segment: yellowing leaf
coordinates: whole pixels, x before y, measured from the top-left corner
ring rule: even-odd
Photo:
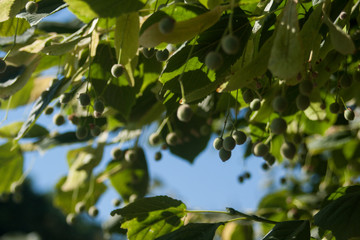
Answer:
[[[0,22],[2,22],[7,20],[10,18],[15,16],[21,9],[25,7],[25,5],[27,2],[27,0],[0,0],[0,10],[1,8],[0,15]]]
[[[227,6],[219,6],[210,11],[193,18],[187,20],[176,22],[174,29],[171,33],[167,34],[162,34],[159,30],[158,22],[149,27],[142,33],[140,37],[139,42],[141,46],[149,48],[154,47],[158,45],[163,42],[175,44],[184,42],[194,37],[198,34],[204,31],[216,23],[219,19],[223,11],[227,9]]]
[[[268,66],[269,70],[276,76],[283,79],[290,79],[296,77],[298,73],[302,72],[303,66],[303,54],[301,41],[299,31],[296,4],[297,6],[297,0],[290,0],[285,7],[281,15],[280,14],[280,19],[276,27],[275,34],[274,44],[272,48]]]

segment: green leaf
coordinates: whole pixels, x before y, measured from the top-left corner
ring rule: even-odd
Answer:
[[[144,152],[141,148],[133,148],[136,152],[136,160],[130,163],[123,158],[121,160],[109,162],[105,174],[109,174],[110,181],[112,185],[115,189],[121,196],[127,203],[132,195],[138,198],[144,197],[148,190],[149,184],[149,176],[147,163]]]
[[[0,1],[0,7],[1,11],[0,12],[0,22],[3,22],[15,16],[20,10],[24,8],[27,2],[27,0],[2,0],[4,1]]]
[[[253,225],[234,222],[230,222],[225,224],[225,226],[221,233],[221,239],[224,240],[253,240],[254,238],[254,234]]]
[[[265,240],[294,240],[292,239],[301,240],[309,240],[310,238],[310,222],[306,220],[300,220],[298,221],[288,221],[277,223],[273,229],[262,239]]]
[[[283,79],[289,79],[296,78],[298,74],[302,72],[303,68],[303,54],[301,41],[300,37],[297,13],[297,4],[295,0],[290,0],[286,5],[280,17],[274,34],[275,34],[274,43],[272,48],[268,67],[271,72],[276,76]]]
[[[213,240],[214,238],[215,233],[218,227],[224,224],[225,223],[220,222],[218,223],[190,223],[176,230],[158,238],[155,239],[158,240],[186,240],[190,239],[197,240]]]
[[[359,184],[354,186],[344,187],[339,189],[333,193],[326,199],[325,204],[321,209],[314,217],[314,223],[320,227],[324,229],[331,230],[335,236],[337,240],[346,240],[351,238],[360,236],[360,228],[359,230],[360,222],[360,188]]]
[[[347,131],[338,131],[328,135],[324,137],[321,137],[315,138],[308,142],[308,145],[309,153],[314,154],[318,154],[326,150],[337,149],[341,148],[342,147],[348,142],[353,139],[352,134],[350,130],[345,130]]]
[[[140,9],[144,6],[145,0],[134,0],[130,1],[126,0],[108,0],[104,1],[92,0],[64,0],[69,6],[69,10],[75,14],[79,19],[85,22],[88,22],[94,18],[99,18],[97,17],[105,18],[109,18],[121,16],[122,14],[127,13],[134,12]]]
[[[19,35],[23,34],[30,26],[28,22],[26,20],[17,18],[11,18],[6,21],[2,22],[0,22],[0,37],[8,37],[16,35],[15,34],[15,32]],[[11,42],[13,42],[13,38],[14,40],[13,36],[11,39]],[[19,43],[18,40],[19,40],[17,37],[17,43]],[[17,30],[16,29],[16,25],[18,25]]]
[[[180,200],[176,200],[166,196],[157,196],[155,197],[145,198],[137,200],[134,202],[129,204],[123,208],[112,211],[111,216],[118,215],[123,216],[123,222],[121,227],[128,229],[127,235],[129,240],[138,239],[146,239],[151,240],[175,230],[183,225],[183,217],[187,214],[185,213],[186,207]]]
[[[0,163],[0,174],[1,178],[0,187],[0,194],[5,193],[10,193],[10,188],[12,183],[19,180],[22,176],[23,172],[23,158],[22,153],[18,145],[13,145],[10,141],[0,146],[0,154],[1,158]]]
[[[10,124],[2,127],[0,129],[0,137],[5,138],[15,138],[17,135],[23,124],[23,122],[14,122]],[[48,135],[49,131],[45,128],[39,125],[35,124],[24,136],[24,138],[31,138],[42,137]]]
[[[66,191],[66,192],[61,189],[67,177],[64,177],[59,180],[55,187],[54,200],[54,205],[61,209],[65,214],[71,213],[75,213],[75,207],[76,203],[81,201],[85,202],[87,210],[91,206],[95,205],[101,195],[105,192],[106,188],[106,184],[96,182],[95,177],[91,178],[88,178],[88,180],[74,191]]]

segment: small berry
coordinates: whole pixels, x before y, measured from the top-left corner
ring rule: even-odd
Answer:
[[[59,101],[60,99],[60,103],[62,104],[66,104],[70,101],[72,96],[71,95],[70,93],[65,93],[61,95]]]
[[[214,70],[216,70],[221,67],[222,63],[223,63],[223,59],[222,55],[218,52],[214,51],[212,51],[208,53],[205,58],[205,63],[208,68]]]
[[[50,107],[46,107],[44,111],[44,114],[47,115],[51,115],[53,113],[54,109],[55,108],[48,106]]]
[[[156,132],[152,133],[149,137],[149,144],[153,146],[154,146],[160,143],[161,139],[160,135],[157,133]]]
[[[245,178],[250,179],[251,177],[251,176],[250,172],[245,172],[244,175]]]
[[[88,211],[88,214],[92,217],[96,217],[99,213],[99,211],[96,206],[91,206]]]
[[[224,37],[221,39],[222,50],[223,48],[224,52],[230,55],[232,54],[236,54],[238,52],[239,48],[240,45],[239,40],[236,36],[230,35],[228,35]]]
[[[177,117],[180,121],[185,122],[189,122],[191,119],[193,115],[193,111],[190,106],[191,105],[185,104],[183,104],[179,106],[177,110]]]
[[[174,132],[171,132],[167,134],[166,138],[166,142],[168,145],[173,146],[177,145],[179,141],[178,135]]]
[[[111,155],[113,159],[119,160],[123,157],[124,153],[123,152],[120,148],[116,147],[111,150]]]
[[[275,158],[271,153],[267,153],[264,157],[263,155],[263,159],[267,162],[267,164],[271,166],[275,163],[276,159]]]
[[[269,170],[270,166],[266,163],[263,163],[262,165],[262,169],[265,171]]]
[[[129,162],[132,162],[137,160],[137,154],[136,150],[132,149],[128,150],[125,153],[125,160]]]
[[[79,202],[75,205],[75,211],[78,215],[79,214],[84,211],[85,211],[86,206],[85,202],[81,201]]]
[[[16,193],[20,193],[22,188],[22,184],[21,183],[16,181],[17,182],[12,182],[11,187],[10,185],[10,189],[11,193],[16,194]]]
[[[94,137],[96,137],[100,135],[101,133],[101,129],[100,127],[95,125],[95,127],[94,125],[91,129],[90,127],[90,134]]]
[[[250,104],[250,109],[253,111],[258,111],[260,109],[261,105],[260,99],[256,98],[252,100]]]
[[[270,130],[271,128],[272,133],[279,135],[286,132],[287,126],[287,125],[286,121],[282,118],[277,118],[273,119],[270,125]]]
[[[240,175],[238,178],[238,181],[241,183],[245,182],[244,181],[244,176]]]
[[[74,213],[69,213],[66,217],[66,222],[69,226],[70,225],[74,224],[76,216]]]
[[[90,101],[90,96],[86,93],[80,93],[79,96],[79,102],[81,106],[85,107],[89,105],[91,100]]]
[[[286,98],[282,96],[277,96],[273,99],[272,104],[272,106],[274,110],[275,111],[279,113],[281,113],[285,111],[288,105],[288,102]]]
[[[116,78],[120,77],[123,73],[124,72],[124,68],[122,64],[114,64],[111,69],[111,73],[114,78]]]
[[[344,111],[344,118],[349,121],[350,121],[354,120],[355,116],[355,115],[352,109],[348,108]]]
[[[294,144],[290,142],[284,142],[281,147],[280,150],[281,155],[285,158],[290,160],[293,159],[296,153],[296,148]]]
[[[232,136],[234,139],[237,145],[240,145],[244,144],[247,138],[246,134],[244,132],[240,131],[234,131],[232,135]]]
[[[351,76],[347,74],[343,74],[340,80],[340,84],[342,88],[349,88],[352,84],[352,79],[353,81],[352,77],[349,77]]]
[[[242,95],[243,97],[244,102],[248,104],[253,101],[254,97],[254,95],[250,89],[248,89],[244,91]]]
[[[156,53],[156,57],[157,61],[161,62],[166,61],[169,57],[169,51],[166,49],[162,50],[158,50]]]
[[[224,162],[230,159],[231,155],[231,151],[228,151],[223,148],[221,148],[219,152],[219,156],[222,161]]]
[[[153,57],[155,55],[155,51],[154,48],[148,48],[150,49],[146,48],[143,48],[142,52],[145,57],[149,59]]]
[[[116,198],[117,199],[113,199],[112,202],[113,206],[117,207],[120,206],[121,202],[120,200]]]
[[[7,66],[6,62],[2,59],[0,59],[0,73],[4,73],[6,70]]]
[[[254,155],[259,156],[265,156],[269,151],[269,147],[265,144],[261,142],[257,143],[254,147]]]
[[[63,115],[61,114],[57,114],[53,117],[53,121],[55,125],[60,126],[64,124],[65,123],[65,119]]]
[[[307,109],[310,105],[310,101],[309,97],[301,94],[299,94],[296,99],[296,105],[299,110],[303,111]]]
[[[281,179],[280,177],[280,182],[282,185],[286,184],[286,179],[287,178],[283,177]]]
[[[79,126],[76,130],[76,137],[80,140],[85,139],[88,135],[88,128],[84,126]]]
[[[168,16],[164,16],[159,22],[159,31],[163,34],[168,34],[172,32],[175,26],[176,21],[172,18]]]
[[[104,104],[100,99],[96,99],[98,100],[95,100],[93,108],[95,109],[93,110],[101,114],[101,112],[102,114],[105,108]]]
[[[26,12],[30,14],[34,14],[36,13],[38,8],[38,4],[37,3],[33,1],[29,1],[29,3],[28,1],[25,7],[26,11]]]
[[[72,114],[68,116],[68,119],[72,124],[77,125],[79,122],[79,117],[78,117],[74,114]]]
[[[307,96],[310,95],[313,89],[313,85],[312,81],[308,80],[305,80],[300,83],[299,88],[300,93]]]
[[[214,149],[219,150],[223,147],[223,138],[219,137],[218,137],[214,139],[213,144]]]
[[[155,153],[154,159],[157,161],[161,160],[162,156],[162,153],[159,151]]]
[[[338,114],[340,111],[341,107],[339,103],[335,102],[331,104],[330,104],[329,108],[330,112],[334,114]]]
[[[223,142],[223,146],[224,150],[229,151],[233,150],[234,149],[236,145],[236,141],[235,140],[232,136],[229,136],[225,138]]]
[[[347,18],[348,14],[344,11],[342,11],[339,16],[339,17],[341,20],[345,20]]]

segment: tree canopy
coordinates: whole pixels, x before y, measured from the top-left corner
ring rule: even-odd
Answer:
[[[67,153],[69,173],[59,180],[54,189],[54,204],[66,214],[68,223],[73,224],[79,213],[86,211],[93,217],[99,212],[94,205],[108,187],[114,187],[125,204],[111,212],[115,220],[104,227],[108,233],[116,232],[127,235],[128,239],[192,239],[211,240],[216,235],[226,239],[254,239],[254,223],[260,222],[263,239],[360,239],[360,188],[359,184],[360,162],[359,100],[360,78],[360,0],[348,0],[127,0],[8,0],[0,2],[0,46],[5,55],[0,61],[0,88],[1,108],[7,110],[30,104],[32,108],[26,121],[0,125],[0,137],[7,140],[0,147],[0,192],[2,199],[21,200],[21,187],[24,180],[23,167],[25,151],[40,151],[71,144],[83,143],[80,148],[74,148]],[[192,164],[209,143],[219,152],[219,161],[232,161],[232,150],[239,145],[246,149],[244,157],[256,156],[263,159],[263,169],[267,170],[275,164],[291,169],[302,169],[303,178],[281,179],[288,182],[287,189],[269,194],[262,199],[255,213],[245,213],[230,207],[221,212],[189,210],[182,201],[165,196],[148,197],[150,177],[144,148],[139,141],[140,136],[147,138],[150,146],[159,149],[154,158],[161,161],[163,151],[168,151]],[[67,120],[74,125],[73,130],[64,132],[46,128],[35,122],[42,114],[51,115],[58,130]],[[47,22],[45,18],[66,8],[78,18],[72,22]],[[103,158],[105,146],[113,145],[111,161]],[[107,161],[107,166],[98,176],[92,172],[103,161]],[[148,136],[144,136],[146,127],[155,124],[158,128]],[[250,176],[246,173],[238,178],[240,183]],[[120,147],[126,142],[132,145],[128,148]],[[215,135],[215,142],[208,142]]]

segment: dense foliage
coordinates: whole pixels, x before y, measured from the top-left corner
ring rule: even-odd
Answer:
[[[37,1],[7,0],[0,2],[0,46],[5,55],[0,61],[0,89],[1,107],[6,110],[32,103],[33,107],[26,122],[16,122],[0,127],[0,137],[8,140],[0,149],[0,192],[3,199],[21,200],[21,188],[23,181],[23,153],[29,151],[41,151],[67,144],[83,143],[82,147],[68,151],[69,174],[58,181],[54,191],[54,204],[66,214],[68,223],[73,224],[80,212],[87,211],[90,216],[97,216],[96,202],[110,184],[120,194],[125,206],[110,213],[114,216],[120,216],[107,226],[107,231],[127,234],[128,239],[213,239],[215,235],[227,239],[254,239],[254,222],[260,222],[263,239],[360,239],[360,189],[359,185],[360,162],[359,102],[360,76],[360,0],[354,0],[189,0],[185,1],[157,0],[41,0]],[[232,208],[211,216],[187,209],[185,204],[167,196],[145,197],[149,190],[149,176],[147,160],[138,139],[143,133],[142,128],[157,122],[158,129],[148,137],[150,146],[160,149],[155,156],[156,161],[162,159],[161,151],[169,151],[192,164],[208,144],[219,150],[219,161],[231,161],[233,148],[243,145],[246,149],[245,158],[254,155],[264,159],[264,171],[276,164],[291,168],[301,168],[305,176],[299,179],[295,177],[289,179],[288,189],[273,193],[263,198],[255,214],[246,214]],[[76,127],[74,131],[56,133],[35,123],[41,114],[54,115],[54,125],[61,126],[68,120]],[[67,7],[82,22],[77,24],[40,21],[48,16]],[[103,159],[104,147],[113,144],[112,158],[100,175],[94,176],[93,170]],[[125,149],[120,147],[123,142],[130,142],[132,147]],[[54,70],[58,72],[56,78],[46,75]],[[247,173],[239,177],[240,183],[249,177]],[[213,143],[209,143],[211,135],[218,136]]]

